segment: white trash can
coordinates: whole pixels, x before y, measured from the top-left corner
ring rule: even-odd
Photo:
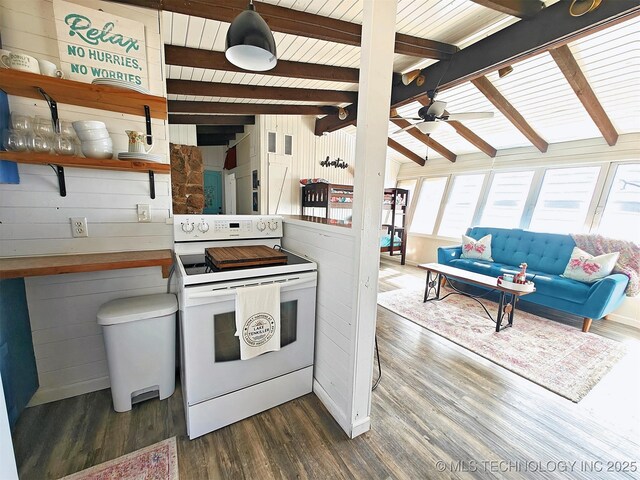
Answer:
[[[132,398],[147,394],[147,398],[154,396],[150,392],[158,391],[160,400],[170,397],[175,389],[175,338],[176,312],[178,308],[176,296],[172,294],[155,294],[117,299],[103,304],[97,314],[98,323],[102,326],[104,336],[113,402],[115,411],[122,412],[132,410]]]

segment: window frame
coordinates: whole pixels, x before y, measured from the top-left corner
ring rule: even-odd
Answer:
[[[403,177],[397,180],[396,184],[400,181],[417,180],[414,194],[415,204],[412,200],[411,222],[407,225],[407,232],[409,236],[423,237],[446,241],[459,240],[455,237],[447,237],[433,233],[429,234],[410,231],[413,219],[419,208],[418,201],[425,180],[432,178],[448,178],[433,228],[433,232],[439,231],[446,206],[451,196],[455,177],[467,175],[485,174],[484,180],[472,220],[471,225],[477,225],[484,211],[492,183],[496,174],[508,172],[534,171],[518,228],[525,229],[529,228],[542,187],[546,172],[552,170],[589,167],[596,167],[600,169],[595,183],[593,192],[585,218],[583,226],[583,233],[597,233],[618,167],[627,164],[640,164],[640,159],[636,159],[616,161],[601,161],[578,163],[570,162],[552,166],[547,166],[536,164],[528,166],[524,165],[511,168],[491,168],[487,170],[475,169],[463,172],[434,174],[422,176],[413,176]]]
[[[613,183],[619,167],[623,165],[640,165],[640,160],[629,160],[627,161],[620,161],[612,162],[607,165],[607,172],[605,180],[604,178],[602,189],[599,196],[597,204],[594,209],[594,212],[589,231],[591,233],[599,233],[599,231],[605,208],[613,187]]]
[[[476,218],[479,214],[478,209],[482,206],[481,201],[483,199],[483,195],[486,195],[485,191],[487,188],[487,181],[490,176],[488,171],[471,171],[457,174],[450,174],[445,191],[443,196],[444,202],[441,202],[440,208],[434,227],[435,236],[439,238],[450,239],[457,239],[457,237],[450,237],[438,234],[447,204],[453,191],[453,187],[455,183],[455,177],[460,177],[474,175],[484,175],[483,181],[475,208],[471,220],[471,225],[474,225]]]
[[[413,220],[418,208],[418,200],[420,197],[425,180],[432,178],[446,178],[446,182],[442,197],[443,199],[446,197],[451,181],[452,174],[442,174],[440,175],[432,175],[417,177],[416,180],[416,185],[414,193],[415,202],[412,202],[411,210],[409,215],[410,219],[409,223],[407,225],[407,234],[410,235],[434,238],[438,237],[433,233],[429,234],[418,232],[411,232]],[[432,232],[436,232],[442,215],[442,202],[441,200]],[[411,178],[401,179],[403,181],[410,180]],[[396,180],[396,185],[399,183]]]

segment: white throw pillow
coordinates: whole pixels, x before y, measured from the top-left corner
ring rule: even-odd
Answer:
[[[491,234],[489,234],[477,240],[462,234],[462,251],[461,258],[478,259],[488,261],[493,261],[491,254]]]
[[[619,256],[619,252],[606,254],[595,257],[577,247],[574,247],[571,257],[565,270],[562,276],[583,282],[592,283],[611,274]]]

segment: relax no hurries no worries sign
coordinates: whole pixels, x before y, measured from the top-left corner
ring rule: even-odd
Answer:
[[[89,83],[95,78],[111,78],[130,82],[148,88],[148,77],[146,56],[144,24],[107,13],[60,0],[53,2],[61,64],[65,72],[70,74],[70,79]]]

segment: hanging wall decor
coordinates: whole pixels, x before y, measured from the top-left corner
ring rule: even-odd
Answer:
[[[324,160],[318,163],[324,167],[331,167],[344,169],[348,168],[349,164],[345,162],[345,161],[338,158],[334,160],[330,160],[330,156],[327,156],[325,160]]]

